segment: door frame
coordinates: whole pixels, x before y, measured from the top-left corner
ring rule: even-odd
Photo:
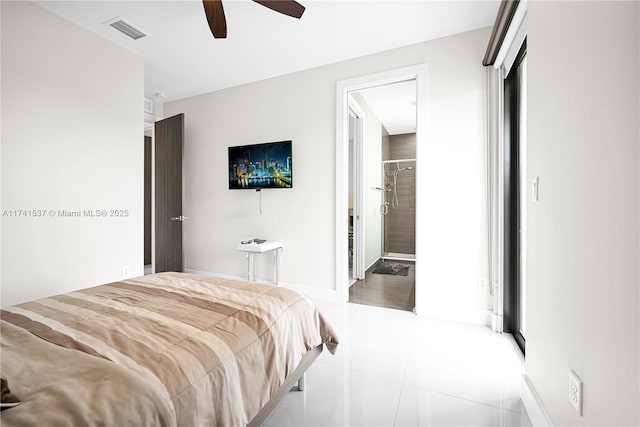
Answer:
[[[364,190],[363,186],[364,178],[363,172],[364,158],[363,144],[364,138],[364,123],[365,113],[352,97],[348,97],[348,109],[349,115],[354,117],[356,122],[354,145],[353,150],[354,154],[353,159],[349,157],[349,167],[353,169],[354,183],[354,206],[353,210],[354,222],[353,230],[354,234],[353,245],[354,249],[353,266],[353,278],[360,280],[364,279],[365,271],[365,260],[364,223],[365,221],[363,209],[364,203]]]
[[[335,283],[338,301],[347,302],[349,297],[348,246],[348,226],[344,213],[348,211],[349,177],[349,110],[348,101],[350,92],[355,92],[368,88],[411,80],[415,80],[417,93],[416,104],[417,115],[416,128],[416,158],[418,164],[422,154],[426,153],[427,131],[427,64],[420,64],[340,81],[336,83],[336,208],[335,215],[336,233],[335,237],[336,273]],[[422,314],[422,308],[426,306],[421,300],[423,293],[424,280],[420,280],[420,266],[419,248],[416,246],[416,263],[415,310],[416,314]],[[428,197],[419,193],[419,187],[420,183],[417,179],[416,192],[416,235],[420,236],[420,216],[422,201]]]
[[[150,237],[151,251],[151,274],[155,273],[155,195],[155,122],[162,119],[159,119],[152,122],[145,120],[144,125],[145,127],[145,137],[149,136],[151,139],[150,149],[151,153],[151,159],[149,167],[150,168],[149,172],[151,177],[151,186],[150,190],[151,196],[151,213],[150,211],[151,219]],[[146,135],[147,130],[151,135]],[[144,268],[145,264],[143,264],[143,270]]]

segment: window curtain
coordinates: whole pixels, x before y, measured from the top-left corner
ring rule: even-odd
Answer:
[[[504,136],[504,80],[507,76],[527,33],[527,1],[503,0],[483,63],[486,71],[486,116],[487,120],[486,173],[487,187],[486,196],[488,237],[487,241],[489,282],[492,301],[492,313],[491,320],[492,330],[497,333],[503,333],[504,247]]]
[[[502,165],[504,164],[503,153],[504,84],[502,69],[497,69],[493,67],[486,67],[487,131],[486,163],[487,179],[486,205],[488,210],[488,240],[488,257],[489,289],[492,300],[492,311],[491,324],[493,332],[503,333],[503,282],[504,202],[503,181],[504,177]]]

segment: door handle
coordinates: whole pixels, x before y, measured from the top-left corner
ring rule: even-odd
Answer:
[[[181,215],[176,217],[171,217],[170,220],[173,221],[178,221],[183,222],[183,221],[188,219],[188,217]]]
[[[390,203],[386,202],[384,204],[380,206],[381,210],[381,214],[384,215],[388,214],[389,210],[389,204]]]

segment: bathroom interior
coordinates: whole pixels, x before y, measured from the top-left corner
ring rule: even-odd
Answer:
[[[367,88],[351,94],[351,102],[355,104],[349,123],[350,158],[349,237],[349,260],[351,283],[349,290],[349,302],[402,310],[413,311],[415,306],[416,180],[417,169],[416,158],[416,84],[414,79],[402,82]]]

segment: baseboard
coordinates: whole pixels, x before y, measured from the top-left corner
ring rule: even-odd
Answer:
[[[305,295],[314,300],[320,300],[334,302],[339,302],[336,290],[289,283],[284,282],[280,282],[279,285],[280,286],[293,290],[301,294]],[[247,281],[246,277],[237,276],[220,273],[216,273],[189,269],[185,269],[184,272],[192,274],[197,274],[211,276],[225,279]],[[268,284],[272,284],[274,283],[262,280],[256,280],[257,283]]]
[[[552,427],[553,425],[550,418],[533,386],[526,375],[522,374],[521,393],[521,400],[533,427]]]
[[[371,270],[381,259],[379,256],[378,258],[368,265],[365,269],[365,274]]]

